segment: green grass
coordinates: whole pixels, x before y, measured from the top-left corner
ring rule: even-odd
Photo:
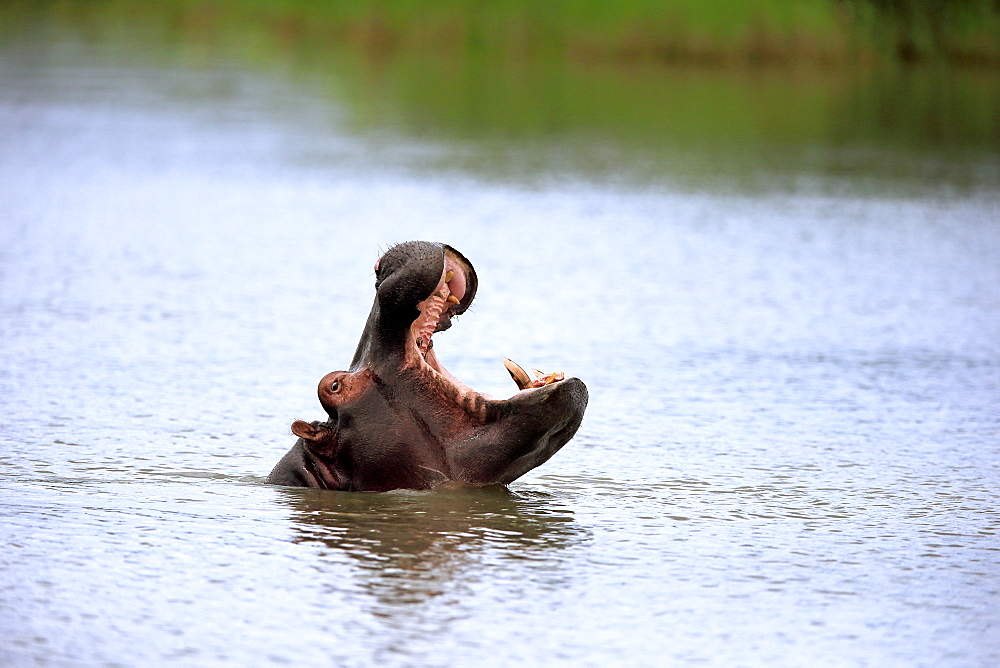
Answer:
[[[625,63],[644,62],[699,64],[711,66],[845,66],[858,61],[942,61],[961,66],[1000,66],[1000,5],[990,0],[875,1],[871,0],[461,0],[166,0],[145,3],[138,0],[8,0],[4,5],[42,7],[53,14],[100,21],[158,17],[178,33],[197,36],[251,33],[289,45],[309,44],[311,48],[347,44],[385,55],[401,51],[435,52],[453,57],[486,57],[496,59],[556,59],[579,62]]]

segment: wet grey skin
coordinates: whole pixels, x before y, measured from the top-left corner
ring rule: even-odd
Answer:
[[[444,244],[416,241],[391,247],[376,263],[376,297],[349,370],[329,373],[319,383],[318,396],[329,419],[310,423],[296,420],[291,429],[299,439],[267,477],[270,484],[348,491],[386,491],[396,489],[428,489],[447,484],[478,486],[508,484],[548,460],[573,437],[581,423],[588,400],[588,389],[580,379],[559,374],[530,383],[516,364],[505,361],[520,391],[505,401],[484,396],[461,383],[441,366],[433,349],[433,335],[451,327],[452,319],[468,310],[479,284],[473,266],[458,250]]]

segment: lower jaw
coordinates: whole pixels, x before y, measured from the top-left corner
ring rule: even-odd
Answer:
[[[559,372],[548,374],[535,371],[535,380],[528,380],[525,371],[506,357],[503,363],[518,386],[518,390],[513,396],[532,391],[551,384],[557,383],[565,379],[564,373]],[[422,357],[424,363],[443,378],[447,382],[452,385],[463,395],[470,394],[480,396],[487,400],[495,400],[495,397],[485,393],[478,392],[461,381],[447,370],[439,361],[432,346]],[[516,377],[512,365],[519,371],[516,375],[524,378],[520,380]],[[414,346],[420,355],[419,349]]]

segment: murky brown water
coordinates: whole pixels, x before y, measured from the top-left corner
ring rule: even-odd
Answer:
[[[336,125],[332,103],[269,77],[228,69],[154,68],[96,58],[83,46],[3,53],[0,63],[0,335],[0,662],[11,664],[289,663],[507,665],[518,661],[575,664],[993,665],[1000,661],[1000,412],[1000,198],[993,187],[956,191],[943,181],[903,196],[867,173],[863,197],[849,182],[802,181],[799,188],[768,191],[613,187],[559,172],[526,184],[419,167],[421,156],[439,156],[433,143],[370,144]],[[414,237],[452,243],[475,263],[481,283],[475,308],[435,344],[446,365],[478,390],[513,393],[500,357],[583,377],[593,397],[580,434],[547,464],[502,490],[346,495],[265,486],[262,479],[291,443],[290,422],[320,417],[314,386],[325,372],[347,366],[370,303],[373,261],[385,245]]]

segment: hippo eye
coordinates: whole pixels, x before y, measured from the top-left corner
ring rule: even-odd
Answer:
[[[338,392],[340,388],[340,384],[339,380],[334,380],[330,385],[329,390],[330,388],[330,392],[334,393]]]

